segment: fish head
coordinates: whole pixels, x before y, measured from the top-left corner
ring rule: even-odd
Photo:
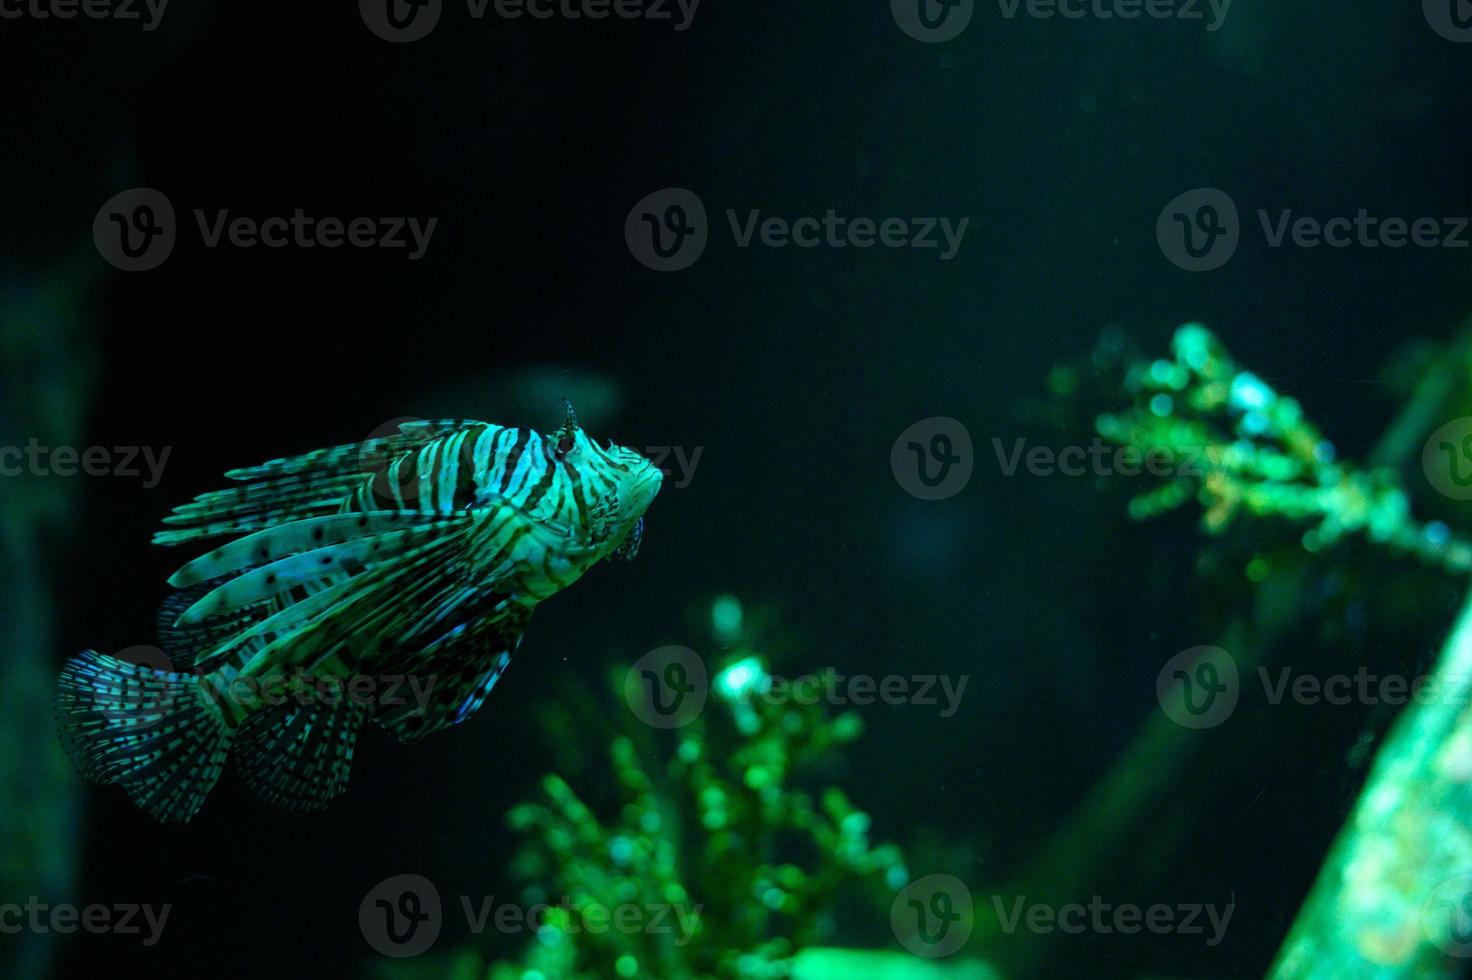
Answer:
[[[568,457],[582,475],[586,499],[590,502],[589,518],[591,537],[600,544],[603,553],[632,557],[642,531],[643,517],[662,487],[663,473],[653,462],[635,450],[609,442],[607,446],[599,446],[579,429],[573,437],[574,446]]]

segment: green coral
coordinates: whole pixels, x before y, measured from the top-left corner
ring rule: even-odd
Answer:
[[[550,913],[519,961],[495,963],[488,970],[492,980],[636,976],[748,978],[821,975],[819,946],[834,939],[838,909],[853,894],[869,896],[872,921],[886,924],[889,899],[909,878],[899,848],[870,842],[871,820],[837,788],[802,789],[800,776],[832,760],[833,752],[860,735],[863,726],[853,712],[831,716],[821,704],[799,704],[763,696],[770,678],[766,657],[740,640],[740,605],[726,596],[711,609],[713,631],[732,644],[711,684],[712,701],[698,719],[665,737],[675,740],[668,751],[626,711],[628,731],[612,740],[609,751],[618,797],[595,811],[568,782],[554,774],[543,779],[541,798],[512,809],[508,824],[530,838],[517,860],[517,870],[533,883],[523,896],[527,904],[568,902]],[[579,921],[583,908],[673,906],[699,915],[692,931],[612,928],[594,932]],[[915,965],[912,958],[850,951],[873,966]],[[622,688],[623,671],[615,671],[615,691]]]
[[[1353,534],[1414,555],[1458,574],[1472,569],[1472,545],[1453,538],[1441,522],[1419,523],[1411,518],[1408,499],[1397,474],[1389,469],[1359,469],[1337,461],[1334,445],[1307,419],[1298,401],[1280,394],[1255,374],[1239,368],[1216,337],[1201,324],[1187,324],[1176,330],[1170,359],[1136,361],[1127,367],[1123,385],[1133,401],[1126,409],[1099,416],[1096,426],[1101,437],[1135,454],[1149,472],[1165,474],[1161,483],[1130,501],[1130,515],[1143,520],[1196,501],[1204,508],[1203,527],[1210,533],[1220,533],[1240,512],[1310,523],[1301,538],[1305,548],[1316,553]]]

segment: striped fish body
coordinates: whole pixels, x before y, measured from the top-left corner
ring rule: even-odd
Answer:
[[[345,788],[357,731],[370,716],[405,740],[415,740],[474,714],[507,666],[535,605],[570,585],[601,559],[632,549],[661,481],[659,470],[635,451],[589,440],[570,413],[554,435],[467,421],[409,423],[393,436],[277,460],[227,474],[241,486],[202,495],[174,511],[154,541],[171,546],[217,537],[229,540],[182,566],[169,580],[176,590],[161,613],[161,633],[176,670],[159,671],[88,651],[64,668],[58,696],[64,739],[83,772],[101,782],[116,782],[159,819],[190,819],[232,755],[248,786],[269,801],[292,810],[316,809]],[[268,692],[363,679],[385,685],[408,678],[426,699],[368,704],[352,699],[271,699]]]

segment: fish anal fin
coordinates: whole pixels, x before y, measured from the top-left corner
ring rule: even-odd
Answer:
[[[295,699],[252,715],[240,728],[236,750],[236,771],[253,794],[276,807],[293,812],[306,812],[319,809],[346,790],[357,736],[370,711],[367,706],[343,693],[331,703],[298,703]]]

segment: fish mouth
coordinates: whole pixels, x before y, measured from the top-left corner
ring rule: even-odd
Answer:
[[[663,482],[663,472],[651,463],[647,463],[634,478],[629,495],[630,510],[635,517],[642,516],[658,494]]]

